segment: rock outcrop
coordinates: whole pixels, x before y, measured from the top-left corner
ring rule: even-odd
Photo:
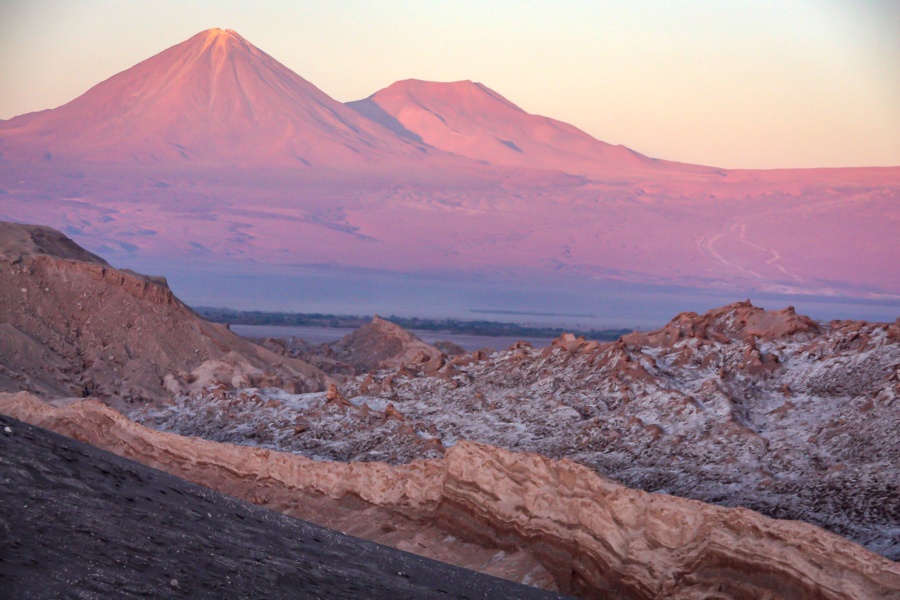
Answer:
[[[348,403],[339,411],[319,397],[283,397],[272,407],[268,395],[208,390],[132,417],[154,428],[235,443],[247,443],[334,460],[377,460],[399,464],[423,457],[434,457],[460,439],[575,460],[629,486],[651,492],[662,492],[727,506],[743,506],[776,518],[800,519],[831,530],[892,559],[900,559],[900,339],[900,324],[850,322],[816,323],[789,310],[769,311],[741,302],[699,315],[684,313],[659,331],[631,334],[614,343],[602,343],[564,335],[542,350],[521,343],[503,352],[459,356],[436,371],[421,364],[359,376],[343,383],[339,390]],[[388,404],[404,416],[404,422],[384,418]]]
[[[427,365],[441,362],[444,356],[441,350],[423,341],[400,326],[375,315],[371,321],[336,342],[306,348],[297,355],[334,376],[361,374],[380,369],[398,369],[406,366]]]
[[[520,580],[542,572],[553,577],[544,583],[587,598],[879,598],[900,598],[900,566],[840,537],[805,523],[770,519],[745,509],[728,509],[679,498],[627,489],[570,460],[557,461],[533,454],[515,453],[486,445],[462,442],[449,449],[444,459],[418,461],[395,468],[382,463],[325,463],[294,455],[177,436],[144,428],[102,404],[87,400],[56,409],[28,394],[0,395],[0,412],[39,425],[213,488],[294,515],[321,521],[393,545],[413,531],[418,537],[411,550],[466,564],[465,550],[489,548],[501,564],[510,555],[522,562],[505,564]],[[527,564],[528,574],[512,568],[513,564]],[[402,533],[409,522],[417,523],[416,529]]]
[[[714,341],[736,340],[745,341],[752,338],[766,342],[797,339],[801,337],[810,339],[822,333],[823,329],[818,323],[806,316],[797,314],[793,306],[789,306],[781,310],[773,311],[756,307],[748,300],[727,305],[723,307],[711,310],[701,316],[692,312],[680,313],[662,329],[647,333],[637,332],[626,335],[621,339],[626,343],[647,346],[673,346],[680,340],[691,338]]]
[[[78,397],[91,396],[120,404],[164,399],[174,393],[190,391],[209,384],[222,383],[237,387],[274,385],[299,392],[323,389],[330,380],[323,372],[299,360],[282,357],[234,335],[223,326],[205,322],[173,295],[164,278],[146,276],[112,267],[102,259],[82,249],[58,231],[46,227],[0,222],[0,391],[28,390],[46,396]]]

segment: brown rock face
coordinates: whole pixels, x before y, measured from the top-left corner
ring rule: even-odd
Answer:
[[[749,301],[730,304],[701,315],[691,312],[681,313],[662,329],[647,333],[634,333],[624,336],[623,340],[629,344],[653,346],[670,346],[685,338],[697,338],[703,340],[725,342],[733,340],[743,341],[755,338],[765,341],[771,341],[789,338],[797,339],[804,336],[809,338],[821,332],[821,327],[809,317],[797,314],[792,305],[776,312],[753,306]]]
[[[434,342],[434,347],[436,348],[446,355],[451,357],[454,356],[460,356],[465,354],[468,352],[463,347],[451,341],[445,340]]]
[[[586,598],[786,598],[900,598],[900,567],[842,538],[805,523],[769,519],[749,510],[715,507],[695,501],[632,490],[608,480],[581,465],[464,441],[449,449],[444,459],[419,461],[394,468],[382,463],[324,463],[293,455],[152,431],[91,400],[56,409],[28,394],[0,395],[0,412],[48,428],[224,492],[291,514],[422,554],[501,575],[575,593]]]
[[[435,347],[424,342],[398,325],[382,319],[376,315],[373,320],[335,343],[310,351],[310,359],[316,362],[322,361],[325,366],[327,358],[331,369],[338,373],[350,370],[360,373],[387,368],[400,368],[410,365],[424,363],[438,359],[442,356],[442,352]],[[341,368],[341,365],[349,365],[351,369]]]
[[[164,278],[150,277],[114,268],[51,228],[0,222],[0,362],[0,390],[26,390],[49,396],[93,396],[109,401],[124,402],[159,400],[170,394],[208,384],[223,383],[235,387],[278,385],[297,391],[321,390],[328,379],[324,373],[298,360],[282,357],[233,335],[227,328],[204,321],[173,295]]]

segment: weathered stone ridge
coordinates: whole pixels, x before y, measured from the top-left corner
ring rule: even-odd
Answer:
[[[842,538],[805,523],[769,519],[749,510],[717,507],[690,500],[630,490],[568,460],[556,461],[533,454],[508,452],[488,445],[461,442],[448,450],[444,459],[419,461],[395,468],[381,463],[321,463],[295,455],[205,441],[149,430],[96,401],[84,401],[57,409],[28,394],[0,395],[0,412],[48,428],[224,492],[291,514],[305,513],[301,503],[309,499],[344,523],[352,523],[354,513],[367,521],[377,515],[383,535],[392,529],[391,519],[408,520],[462,539],[461,552],[473,545],[528,553],[551,576],[554,585],[587,598],[605,598],[612,594],[627,598],[900,598],[900,566]],[[465,564],[465,556],[443,556],[439,558]]]

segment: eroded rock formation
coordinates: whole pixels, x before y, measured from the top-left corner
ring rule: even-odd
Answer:
[[[900,598],[900,566],[840,537],[802,522],[772,520],[745,509],[728,509],[681,498],[630,490],[568,460],[556,461],[535,454],[515,453],[480,444],[461,442],[448,450],[444,459],[418,461],[394,467],[381,463],[321,463],[296,455],[218,443],[149,430],[96,401],[82,401],[57,409],[26,393],[0,395],[0,412],[65,434],[213,488],[291,514],[345,529],[352,533],[402,547],[398,539],[415,540],[407,549],[471,567],[476,548],[494,555],[493,572],[593,598],[605,598],[612,594],[627,598]]]
[[[237,388],[274,385],[299,392],[323,389],[330,379],[319,370],[298,360],[279,356],[232,334],[227,328],[204,321],[173,295],[164,278],[150,277],[112,267],[102,259],[86,251],[60,233],[50,228],[0,222],[0,391],[26,390],[50,396],[79,397],[91,395],[121,405],[136,401],[161,400],[176,392],[187,392],[220,382]]]
[[[659,331],[629,335],[614,343],[601,343],[565,335],[543,350],[520,344],[495,354],[474,353],[452,359],[436,371],[414,365],[372,373],[346,381],[339,390],[348,403],[339,409],[314,396],[275,396],[270,392],[203,392],[133,416],[141,422],[165,430],[237,443],[250,443],[337,460],[380,460],[397,464],[424,457],[434,457],[460,439],[575,460],[634,488],[677,495],[728,506],[744,506],[777,518],[801,519],[834,531],[892,559],[900,558],[900,392],[900,324],[849,322],[817,323],[790,310],[769,311],[741,302],[698,315],[685,312]],[[402,422],[384,418],[388,405],[405,417]]]
[[[0,504],[0,592],[5,600],[64,598],[106,598],[121,600],[153,598],[256,599],[304,598],[386,600],[446,600],[450,598],[535,600],[565,600],[560,594],[491,577],[374,543],[259,507],[66,437],[0,414],[0,479],[3,483],[3,500]]]
[[[336,376],[358,374],[380,369],[399,369],[408,365],[423,368],[437,369],[445,363],[444,356],[441,350],[423,341],[416,336],[397,325],[375,315],[371,321],[336,342],[304,348],[297,356]]]

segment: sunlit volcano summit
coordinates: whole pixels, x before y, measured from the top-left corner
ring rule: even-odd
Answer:
[[[68,159],[111,162],[192,160],[206,163],[235,162],[242,164],[291,166],[302,165],[328,166],[389,156],[415,156],[421,153],[408,142],[384,134],[381,128],[333,99],[231,30],[210,28],[97,85],[72,102],[53,110],[21,116],[3,124],[4,149],[14,142],[32,150],[37,158],[48,152]]]

